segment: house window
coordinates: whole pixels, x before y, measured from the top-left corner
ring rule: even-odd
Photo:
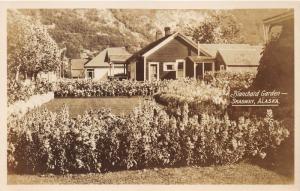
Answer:
[[[167,62],[163,63],[164,72],[165,71],[176,71],[176,63],[172,62]]]
[[[223,71],[224,69],[224,65],[220,65],[220,70]]]
[[[87,69],[87,78],[89,79],[93,79],[94,77],[94,69]]]
[[[185,77],[185,60],[181,59],[177,59],[179,60],[176,60],[177,65],[177,69],[176,78],[181,78]]]

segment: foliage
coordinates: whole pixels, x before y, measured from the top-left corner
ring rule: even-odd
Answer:
[[[186,102],[190,109],[190,114],[193,115],[197,114],[206,113],[219,116],[225,114],[230,101],[229,97],[231,89],[242,89],[249,88],[251,85],[254,77],[254,73],[215,72],[217,73],[207,73],[205,76],[204,81],[198,81],[194,79],[185,79],[170,81],[164,86],[160,90],[154,97],[157,102],[167,106],[167,111],[173,114],[178,113],[176,108],[183,106]]]
[[[282,33],[278,39],[273,39],[267,43],[264,49],[262,57],[260,61],[260,65],[258,67],[258,72],[256,76],[254,81],[253,88],[262,88],[266,89],[271,90],[275,89],[287,92],[290,94],[293,94],[294,84],[294,43],[293,34],[288,34],[293,32],[293,28],[283,28]]]
[[[8,119],[8,169],[25,173],[49,172],[56,173],[100,172],[127,169],[197,165],[203,166],[221,164],[232,164],[246,157],[259,157],[263,159],[276,149],[289,134],[281,122],[274,120],[270,109],[264,119],[242,117],[238,122],[230,121],[227,117],[219,118],[203,113],[198,119],[198,116],[188,117],[189,109],[186,103],[181,109],[182,117],[169,116],[166,112],[153,102],[145,102],[127,116],[119,117],[114,115],[107,109],[94,110],[87,111],[83,116],[79,116],[75,119],[70,118],[66,107],[62,108],[59,113],[53,113],[45,109],[33,111],[20,120],[12,117]]]
[[[199,26],[189,28],[188,32],[187,33],[188,36],[192,36],[193,40],[200,43],[226,43],[241,42],[242,38],[240,32],[241,28],[241,24],[239,23],[234,15],[229,13],[225,11],[216,11],[211,14],[207,16],[206,17],[203,22],[201,22]]]
[[[24,9],[20,11],[24,14],[34,18],[39,18],[44,25],[54,25],[54,28],[49,29],[50,36],[59,44],[67,43],[67,57],[72,58],[79,57],[80,47],[94,51],[100,51],[107,47],[118,46],[127,46],[129,51],[133,52],[138,50],[155,39],[155,32],[159,30],[163,31],[164,26],[170,26],[175,31],[185,31],[188,27],[195,31],[195,40],[199,37],[199,32],[202,34],[200,27],[205,28],[205,26],[210,27],[212,22],[215,30],[212,34],[217,34],[215,41],[233,43],[240,43],[242,35],[247,35],[247,39],[245,39],[245,43],[256,44],[263,42],[261,19],[282,12],[282,10],[266,9],[260,10],[254,9],[250,10],[229,10],[214,14],[215,10],[167,10],[153,9],[149,10],[133,9]],[[207,21],[199,24],[199,22],[207,14]],[[192,37],[194,36],[192,32],[187,32],[188,36]],[[221,30],[217,30],[219,25]]]
[[[60,81],[56,83],[55,96],[58,97],[86,97],[117,96],[127,96],[142,95],[146,96],[147,95],[152,95],[156,92],[168,82],[157,81],[149,82],[150,81],[143,82],[126,80],[120,81],[103,81],[81,80],[63,80],[65,81]]]
[[[288,119],[290,123],[291,130],[294,126],[294,99],[294,64],[294,23],[292,19],[283,24],[281,34],[275,38],[271,38],[269,42],[265,46],[258,68],[258,71],[251,88],[256,89],[275,90],[285,94],[280,95],[280,107],[274,108],[274,113],[283,119]]]
[[[238,89],[248,89],[252,84],[255,77],[255,73],[251,72],[236,72],[224,71],[220,71],[218,72],[214,72],[206,73],[204,77],[204,81],[209,84],[210,84],[214,87],[217,87],[223,89],[223,88]]]
[[[53,91],[53,84],[48,82],[49,81],[38,81],[40,80],[34,81],[26,81],[28,82],[22,81],[24,82],[12,80],[8,80],[7,89],[8,106],[16,102],[17,101],[22,101],[26,100],[33,95],[42,94],[46,93],[50,91]]]
[[[60,52],[58,47],[56,43],[50,36],[45,26],[27,16],[22,15],[20,12],[16,11],[9,10],[8,13],[8,70],[11,76],[13,74],[18,81],[19,73],[20,71],[26,78],[27,74],[30,76],[35,76],[38,72],[43,71],[52,71],[56,70],[59,66],[60,62]]]
[[[181,113],[177,111],[178,107],[182,107],[183,105],[187,103],[190,109],[190,114],[193,115],[204,113],[219,115],[224,114],[225,110],[229,104],[229,89],[225,87],[222,89],[218,87],[214,87],[210,84],[205,84],[204,81],[200,81],[193,79],[183,79],[171,81],[155,95],[154,96],[157,102],[167,106],[167,111],[173,114],[181,115]]]

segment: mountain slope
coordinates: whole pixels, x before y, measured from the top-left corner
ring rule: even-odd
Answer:
[[[164,26],[170,26],[173,31],[180,31],[184,33],[187,28],[192,28],[197,26],[204,20],[206,16],[214,12],[214,10],[163,10],[157,9],[153,10],[147,9],[135,9],[131,10],[127,9],[50,9],[28,10],[22,10],[23,14],[29,15],[38,19],[44,24],[49,26],[49,33],[61,47],[67,46],[67,56],[71,58],[79,58],[81,50],[86,49],[93,51],[100,51],[109,46],[125,46],[131,52],[135,51],[156,39],[155,38],[156,31],[163,31]],[[237,23],[242,26],[240,33],[245,37],[243,42],[254,44],[263,44],[262,19],[284,11],[281,9],[248,9],[244,10],[238,9],[225,11],[235,16]]]

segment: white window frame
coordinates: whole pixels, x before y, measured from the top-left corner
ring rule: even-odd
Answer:
[[[225,66],[224,65],[220,65],[220,71],[224,71],[225,70]]]
[[[177,63],[175,62],[164,62],[163,65],[163,71],[176,71],[177,69]],[[172,65],[173,67],[173,69],[167,69],[167,65]]]
[[[178,77],[178,64],[179,62],[183,62],[183,78],[187,77],[186,76],[186,63],[184,59],[177,59],[176,62],[176,80]]]
[[[91,79],[94,79],[95,77],[95,69],[91,68],[87,68],[89,69],[86,69],[87,79],[90,79],[89,76],[89,72],[92,72],[92,78]]]
[[[157,65],[157,79],[155,80],[159,80],[159,62],[151,62],[147,63],[149,64],[149,72],[148,77],[149,81],[153,80],[151,78],[152,73],[151,75],[151,68],[150,70],[152,64],[153,65]]]

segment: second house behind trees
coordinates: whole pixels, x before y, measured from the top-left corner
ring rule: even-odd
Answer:
[[[132,55],[126,51],[125,47],[110,47],[112,48],[107,48],[102,51],[95,57],[84,65],[84,71],[86,80],[87,79],[102,80],[119,75],[124,76],[127,74],[126,69],[126,60]]]

